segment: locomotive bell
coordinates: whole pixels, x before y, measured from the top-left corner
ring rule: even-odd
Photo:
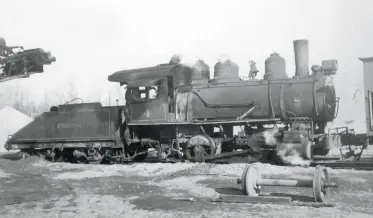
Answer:
[[[250,66],[250,72],[249,70],[250,74],[254,74],[259,72],[259,71],[256,66],[256,63],[255,62],[251,60],[250,62],[249,60]]]

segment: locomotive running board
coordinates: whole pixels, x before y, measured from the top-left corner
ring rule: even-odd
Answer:
[[[6,146],[3,146],[8,150],[29,149],[40,149],[65,148],[77,148],[75,147],[83,148],[87,148],[91,146],[107,147],[116,148],[121,146],[117,145],[115,140],[113,139],[96,139],[98,140],[86,139],[87,140],[81,139],[83,140],[68,140],[64,141],[56,140],[52,140],[48,141],[48,140],[27,141],[27,144],[25,141],[19,140],[15,142],[10,143],[6,143]]]
[[[220,124],[235,124],[256,123],[271,123],[275,122],[279,123],[283,122],[302,121],[310,121],[312,120],[308,117],[299,117],[295,118],[289,118],[289,120],[282,120],[279,118],[258,119],[253,119],[233,120],[224,120],[226,121],[218,120],[201,120],[178,122],[159,122],[153,121],[155,122],[149,121],[143,121],[139,122],[133,121],[128,124],[130,126],[136,126],[157,125],[199,125]]]

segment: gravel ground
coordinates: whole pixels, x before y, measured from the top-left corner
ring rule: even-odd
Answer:
[[[120,217],[372,217],[373,211],[373,172],[348,170],[330,170],[331,180],[339,184],[340,189],[330,189],[326,198],[327,202],[336,203],[336,207],[318,208],[271,204],[246,204],[212,203],[211,198],[217,197],[221,194],[241,194],[240,186],[236,184],[236,179],[241,177],[245,164],[229,164],[223,165],[184,163],[170,164],[160,164],[104,165],[82,165],[62,163],[52,163],[33,157],[22,160],[14,161],[0,159],[0,217]],[[314,168],[290,167],[273,166],[265,164],[259,164],[265,177],[287,179],[312,179]],[[273,193],[281,196],[290,196],[296,201],[313,201],[312,189],[292,188],[264,187],[262,192],[266,194]],[[174,200],[177,198],[195,198],[194,202],[188,201]]]

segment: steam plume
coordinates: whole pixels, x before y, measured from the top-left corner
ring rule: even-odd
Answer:
[[[311,143],[312,142],[308,141],[308,146],[295,144],[285,143],[281,143],[277,141],[276,135],[279,131],[279,130],[276,126],[275,128],[268,130],[264,131],[263,136],[264,134],[265,142],[268,145],[276,145],[276,153],[281,159],[285,164],[309,166],[311,161],[309,160],[305,160],[305,159],[301,157],[300,153],[297,151],[302,150],[304,150],[310,148]],[[304,151],[307,152],[309,151]]]

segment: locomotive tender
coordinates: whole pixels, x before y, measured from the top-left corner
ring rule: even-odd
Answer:
[[[52,107],[50,112],[44,113],[11,137],[4,146],[8,149],[20,149],[25,153],[42,155],[53,160],[76,161],[122,161],[145,160],[150,149],[154,149],[158,159],[187,159],[191,161],[201,162],[211,159],[238,155],[261,154],[264,161],[277,161],[280,151],[288,154],[295,151],[304,159],[312,159],[312,155],[326,155],[333,144],[325,130],[327,123],[335,119],[338,102],[331,76],[337,72],[338,64],[336,60],[324,60],[321,66],[313,65],[310,70],[308,63],[308,40],[294,40],[296,72],[294,77],[288,78],[285,61],[278,53],[273,53],[265,62],[265,74],[263,79],[242,79],[239,75],[239,67],[233,61],[218,62],[214,67],[214,77],[210,80],[210,68],[202,60],[198,60],[194,66],[180,64],[180,60],[172,59],[169,64],[163,64],[153,67],[119,71],[109,76],[107,80],[126,85],[126,105],[118,106],[102,107],[100,103],[67,104]],[[242,131],[236,136],[233,131],[235,126],[240,126]]]

